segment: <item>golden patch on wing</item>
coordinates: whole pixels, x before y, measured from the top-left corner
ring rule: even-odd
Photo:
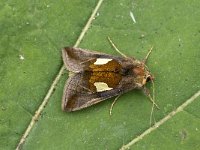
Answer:
[[[93,64],[92,63],[89,67],[89,69],[90,67],[93,72],[100,71],[107,71],[118,72],[120,71],[122,66],[115,60],[113,58],[112,60],[108,59],[104,60],[104,63],[105,64],[100,64],[100,62],[99,62],[98,61],[98,59],[101,59],[99,58],[97,59],[95,60]],[[98,64],[95,64],[97,61],[99,63]],[[103,63],[103,60],[101,60],[101,63],[102,63]]]
[[[89,88],[90,90],[95,92],[104,91],[112,88],[112,89],[118,86],[122,78],[122,76],[120,74],[112,72],[92,72],[92,73],[89,80]],[[103,88],[102,86],[106,87],[105,88],[103,91],[102,87]],[[105,84],[102,84],[103,83]]]

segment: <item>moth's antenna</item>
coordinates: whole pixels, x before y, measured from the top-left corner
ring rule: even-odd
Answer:
[[[126,58],[128,57],[120,51],[112,41],[109,36],[107,37],[113,48],[121,55]]]
[[[145,58],[144,57],[143,63],[145,64],[147,60],[153,49],[153,45],[149,50]]]

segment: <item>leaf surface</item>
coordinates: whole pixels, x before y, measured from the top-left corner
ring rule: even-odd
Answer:
[[[105,0],[97,14],[79,47],[115,55],[119,55],[111,46],[106,38],[109,36],[121,51],[128,56],[132,56],[138,59],[142,60],[152,46],[154,47],[151,56],[149,57],[147,65],[155,77],[155,89],[157,102],[161,109],[159,110],[154,110],[155,121],[159,121],[183,103],[195,93],[200,90],[200,83],[199,79],[200,69],[200,45],[199,41],[200,37],[200,23],[199,18],[200,10],[199,8],[200,2],[196,0],[189,1],[185,0],[175,0],[161,1],[157,0],[145,1],[135,0],[137,1],[125,0],[116,1],[112,0]],[[2,43],[1,48],[1,82],[2,88],[0,101],[1,105],[0,116],[0,132],[3,138],[0,139],[0,144],[7,149],[14,148],[27,127],[32,116],[42,101],[58,71],[62,64],[60,48],[66,46],[72,46],[75,42],[89,17],[97,2],[76,1],[60,2],[57,3],[49,1],[45,2],[32,2],[22,5],[14,3],[14,2],[1,7],[1,27],[3,30],[1,38]],[[61,101],[64,84],[68,77],[68,71],[61,78],[56,88],[42,114],[38,121],[34,126],[24,144],[22,148],[27,150],[36,149],[110,149],[118,149],[132,140],[149,128],[149,120],[152,105],[141,91],[132,91],[121,96],[115,105],[112,112],[112,116],[109,116],[109,111],[113,98],[96,105],[83,110],[71,113],[65,113],[61,111]],[[199,97],[181,112],[172,117],[162,125],[137,143],[131,146],[131,149],[187,149],[191,148],[196,149],[200,146],[198,141],[200,128],[199,115],[200,106]],[[134,15],[135,21],[130,17],[130,11]],[[19,59],[19,55],[24,55],[24,60]],[[9,137],[9,144],[5,141]],[[152,88],[151,83],[147,87]]]

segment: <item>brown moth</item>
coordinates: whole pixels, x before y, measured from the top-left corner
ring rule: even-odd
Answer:
[[[62,55],[65,67],[72,73],[69,77],[66,83],[64,90],[62,101],[62,110],[67,112],[79,110],[90,106],[105,100],[112,97],[117,96],[134,89],[141,89],[145,91],[148,91],[145,86],[147,82],[153,80],[153,78],[151,74],[148,70],[145,63],[150,51],[144,61],[140,61],[134,58],[128,57],[113,56],[111,55],[93,51],[85,50],[85,49],[69,47],[65,47],[62,51]],[[148,95],[150,93],[144,92]]]

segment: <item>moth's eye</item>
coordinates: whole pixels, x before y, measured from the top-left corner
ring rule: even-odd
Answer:
[[[148,82],[152,80],[151,76],[149,76],[146,78],[146,82]]]

